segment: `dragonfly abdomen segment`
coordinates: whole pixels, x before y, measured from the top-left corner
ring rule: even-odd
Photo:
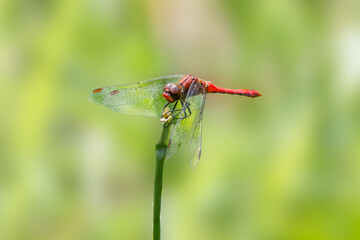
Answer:
[[[262,96],[258,91],[245,89],[231,89],[221,88],[216,86],[212,83],[209,81],[205,81],[205,87],[207,91],[207,93],[214,93],[233,94],[245,96],[254,98],[257,97]]]

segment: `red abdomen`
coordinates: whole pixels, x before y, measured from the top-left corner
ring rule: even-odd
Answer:
[[[262,96],[258,91],[245,89],[231,89],[221,88],[214,85],[214,84],[209,81],[205,81],[205,88],[206,86],[207,93],[217,93],[232,94],[241,95],[254,98],[257,97]]]

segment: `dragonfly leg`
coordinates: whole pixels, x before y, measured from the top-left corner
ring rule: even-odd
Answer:
[[[178,103],[178,102],[177,100],[173,107],[172,111],[174,111]]]
[[[188,116],[187,115],[187,111],[186,113],[187,108],[185,108],[185,110],[183,111],[185,116],[181,118],[178,118],[178,120],[181,120],[187,118]],[[182,106],[181,110],[183,110],[184,108],[184,105],[186,105],[182,99],[180,99],[181,105]]]
[[[189,117],[192,113],[190,108],[190,104],[189,102],[185,102],[181,99],[180,98],[181,108],[176,109],[176,107],[179,101],[176,102],[172,108],[173,109],[167,112],[174,113],[176,114],[172,115],[171,114],[172,119],[170,123],[166,123],[164,127],[166,128],[170,126],[170,125],[178,122],[184,119]],[[164,113],[165,108],[171,103],[167,103],[163,106],[162,111]],[[183,111],[184,115],[183,117],[179,117],[179,116]],[[185,109],[184,107],[185,105]]]
[[[173,115],[172,114],[173,118],[175,118],[180,115],[183,110],[183,108],[178,108],[180,109],[176,109],[172,110],[173,113],[177,112],[177,113]]]
[[[173,110],[167,111],[173,115],[170,115],[174,118],[173,119],[177,117],[182,111],[182,107],[177,109],[176,108],[177,105],[179,101],[176,101],[172,109]],[[176,114],[172,114],[176,112],[177,112]]]
[[[163,119],[165,119],[167,115],[168,119],[171,118],[171,120],[164,122],[163,123],[165,128],[169,127],[172,123],[172,121],[174,118],[174,116],[176,120],[177,119],[176,116],[178,116],[181,112],[182,108],[178,109],[176,109],[176,107],[178,103],[178,101],[177,100],[172,108],[172,110],[168,110],[170,109],[166,107],[170,104],[170,102],[166,103],[163,107],[162,109],[162,113]],[[174,115],[172,114],[175,112],[179,112]]]
[[[180,114],[182,109],[183,108],[177,109],[176,108],[176,107],[178,103],[178,102],[177,100],[172,108],[172,110],[169,110],[169,108],[165,108],[171,103],[167,103],[163,106],[162,111],[163,116],[165,114],[172,117],[173,118]],[[175,112],[179,112],[175,114],[174,114]]]
[[[172,114],[173,119],[177,117],[177,115],[178,117],[181,112],[181,108],[180,110],[174,110],[178,112],[177,113],[173,115]]]
[[[177,109],[176,108],[176,107],[178,103],[178,102],[177,100],[172,109],[173,110],[168,111],[172,113],[173,113],[177,111],[181,111],[182,109],[183,108]],[[178,112],[177,116],[179,114]]]
[[[181,99],[182,110],[183,108],[184,110],[184,106],[186,106],[185,102]],[[183,119],[188,117],[187,114],[186,110],[188,109],[186,107],[184,111],[185,117],[184,115]]]
[[[185,103],[187,110],[188,108],[189,114],[188,118],[190,116],[191,116],[192,113],[190,107],[189,108],[190,104],[191,103],[187,102]]]
[[[176,108],[176,107],[178,103],[178,102],[177,100],[172,108],[173,109],[166,112],[173,113],[171,112],[181,111],[182,109],[183,108],[177,109]],[[164,113],[164,111],[166,108],[170,103],[171,102],[169,102],[165,104],[162,109],[162,113]]]
[[[162,112],[163,115],[165,109],[170,103],[171,102],[167,102],[163,107],[161,112]]]
[[[188,102],[184,102],[182,99],[181,101],[182,107],[184,106],[186,107],[184,111],[185,116],[182,118],[180,119],[184,119],[190,116],[191,115],[191,111],[189,107],[190,105],[190,103]],[[187,109],[189,112],[190,113],[187,113]]]
[[[173,116],[173,118],[172,123],[176,123],[184,119],[189,117],[191,115],[191,111],[189,107],[190,105],[190,103],[186,102],[186,103],[182,100],[180,100],[181,106],[182,104],[182,109],[181,109],[182,111]],[[185,117],[176,117],[182,112],[184,112]],[[188,113],[187,114],[187,109],[190,112]],[[185,106],[186,108],[184,109],[183,107]]]

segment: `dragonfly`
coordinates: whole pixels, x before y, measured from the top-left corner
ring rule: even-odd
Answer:
[[[202,118],[204,110],[206,95],[209,93],[218,93],[238,95],[254,98],[262,96],[258,91],[243,89],[230,89],[218,87],[211,82],[189,75],[170,75],[136,83],[99,88],[92,91],[89,96],[89,102],[103,105],[114,111],[128,114],[143,115],[153,117],[160,117],[165,127],[173,127],[169,140],[166,155],[166,160],[170,158],[178,149],[184,140],[189,136],[188,151],[189,166],[193,169],[196,167],[201,156],[202,126]]]

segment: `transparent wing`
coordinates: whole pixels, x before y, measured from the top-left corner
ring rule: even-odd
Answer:
[[[201,156],[201,152],[202,132],[202,119],[205,103],[206,94],[203,94],[203,101],[201,109],[196,115],[194,121],[193,129],[191,130],[191,134],[189,144],[188,146],[189,162],[190,167],[193,169],[196,167]]]
[[[160,77],[137,83],[106,87],[97,89],[92,92],[89,97],[90,102],[104,105],[110,109],[119,112],[128,114],[143,115],[157,117],[161,115],[161,108],[168,102],[163,98],[162,94],[164,86],[168,83],[177,83],[184,75],[171,75],[169,76]]]
[[[190,87],[188,91],[182,111],[179,118],[186,118],[177,122],[170,138],[166,155],[166,159],[169,159],[172,155],[180,146],[182,142],[191,131],[199,124],[197,121],[201,120],[199,117],[203,108],[205,97],[205,90],[203,86],[198,82],[194,81]],[[201,122],[200,124],[200,138],[201,136]],[[189,114],[190,112],[190,116],[186,117]]]

